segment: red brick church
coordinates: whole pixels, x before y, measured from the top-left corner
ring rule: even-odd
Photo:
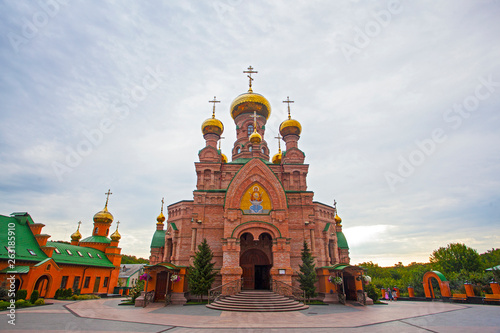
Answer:
[[[336,208],[313,200],[314,192],[307,188],[307,178],[309,165],[305,163],[305,153],[298,147],[302,130],[301,124],[290,116],[290,100],[285,101],[288,105],[288,118],[280,124],[278,139],[285,142],[285,150],[272,155],[266,140],[266,123],[271,113],[271,105],[265,97],[252,91],[253,68],[249,67],[247,71],[250,82],[248,91],[236,97],[231,104],[229,110],[235,123],[236,137],[231,153],[230,162],[217,146],[225,127],[215,116],[215,97],[212,117],[204,121],[201,128],[206,144],[199,152],[199,162],[195,163],[197,181],[192,200],[183,200],[168,206],[168,218],[165,230],[163,211],[158,218],[157,229],[152,239],[150,262],[153,266],[169,263],[181,268],[190,265],[198,245],[206,238],[214,254],[215,267],[221,271],[215,284],[223,284],[244,277],[243,289],[269,289],[270,278],[295,286],[304,240],[308,243],[315,257],[319,277],[318,290],[327,293],[336,287],[328,284],[328,278],[337,267],[349,268],[349,249]],[[360,272],[352,274],[352,289],[355,294],[358,284],[353,277]]]

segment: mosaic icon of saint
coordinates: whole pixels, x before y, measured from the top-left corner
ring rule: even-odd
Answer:
[[[252,204],[250,207],[250,212],[255,213],[263,213],[262,199],[262,195],[259,190],[260,189],[256,186],[255,186],[251,195],[250,200]]]

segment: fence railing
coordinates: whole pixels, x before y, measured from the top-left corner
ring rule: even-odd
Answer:
[[[288,297],[291,297],[296,300],[303,302],[305,302],[305,293],[306,292],[301,289],[285,283],[284,282],[273,279],[271,279],[271,281],[272,291],[280,295]]]
[[[243,278],[240,278],[214,288],[210,289],[208,293],[208,303],[209,305],[212,299],[214,300],[212,301],[217,301],[222,294],[223,290],[224,292],[224,296],[228,295],[232,295],[236,294],[240,292],[243,284]]]

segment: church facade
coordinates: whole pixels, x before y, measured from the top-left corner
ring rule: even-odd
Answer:
[[[328,292],[327,279],[330,274],[328,269],[343,264],[346,268],[350,262],[348,245],[342,230],[341,221],[334,206],[314,201],[314,192],[307,187],[308,165],[305,161],[305,153],[298,147],[302,131],[301,123],[291,117],[290,100],[283,101],[288,104],[288,117],[280,125],[278,139],[285,141],[285,149],[272,155],[266,140],[266,125],[271,113],[271,106],[268,100],[260,94],[253,92],[251,75],[256,72],[250,67],[247,72],[250,82],[248,91],[236,97],[232,102],[229,109],[235,126],[236,136],[229,160],[217,146],[225,127],[215,116],[215,97],[212,117],[204,121],[201,128],[206,144],[199,152],[199,161],[195,163],[197,181],[192,200],[183,200],[168,206],[168,218],[166,222],[162,212],[158,218],[157,229],[152,239],[150,264],[171,263],[179,267],[185,267],[190,265],[200,243],[206,238],[214,254],[215,268],[219,270],[217,284],[224,284],[243,277],[243,289],[268,289],[271,278],[298,287],[297,278],[304,241],[308,243],[316,262],[320,279],[318,288]],[[321,267],[326,268],[325,274],[321,273]]]
[[[9,216],[0,215],[0,281],[0,285],[5,285],[7,289],[17,290],[22,289],[27,290],[28,297],[37,289],[41,298],[53,298],[57,290],[70,288],[75,292],[83,294],[112,294],[117,284],[120,270],[121,256],[121,250],[118,246],[121,236],[118,230],[118,223],[115,231],[109,237],[113,216],[107,209],[108,201],[107,199],[104,209],[95,214],[92,235],[83,239],[79,227],[71,236],[71,243],[67,242],[47,241],[51,236],[42,232],[44,224],[35,222],[27,212],[13,213]]]

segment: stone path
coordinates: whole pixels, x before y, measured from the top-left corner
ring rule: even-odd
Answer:
[[[381,332],[395,331],[402,332],[490,332],[500,333],[500,306],[454,304],[439,302],[392,302],[386,305],[376,305],[363,307],[351,305],[312,305],[309,309],[296,312],[280,313],[246,313],[211,310],[203,306],[173,306],[163,307],[160,303],[146,308],[137,308],[130,306],[118,306],[119,299],[103,299],[90,301],[68,302],[54,301],[54,304],[41,307],[20,309],[16,313],[16,326],[7,324],[6,312],[0,312],[0,331],[5,332],[197,332],[242,332],[249,333],[272,332]]]

